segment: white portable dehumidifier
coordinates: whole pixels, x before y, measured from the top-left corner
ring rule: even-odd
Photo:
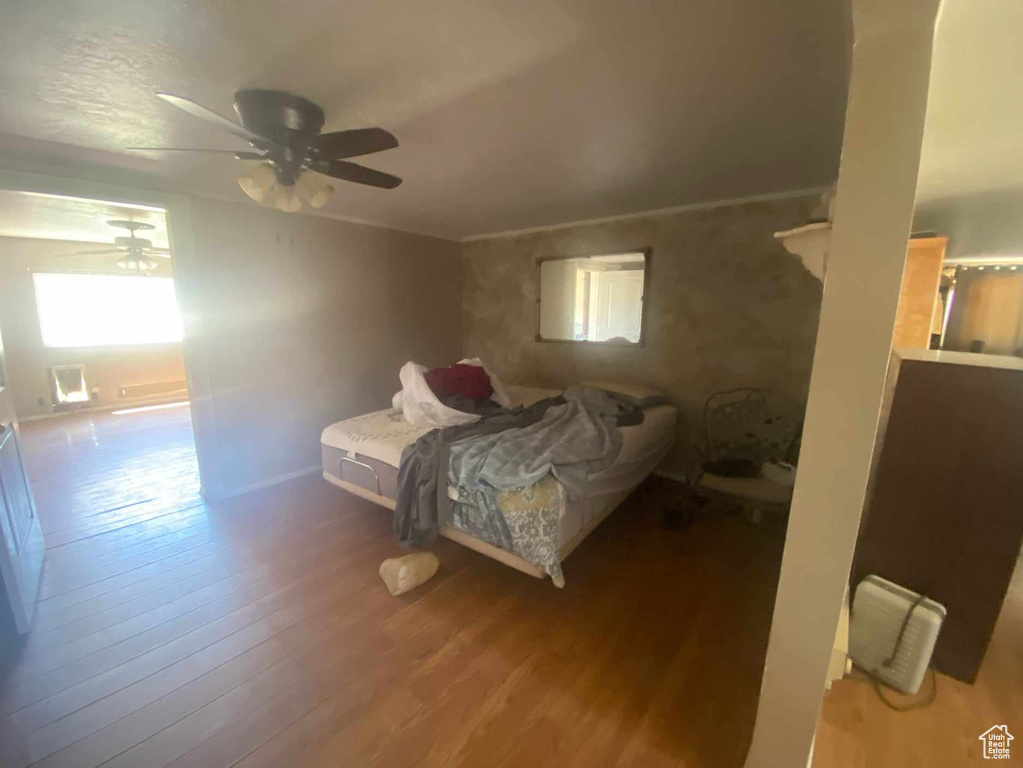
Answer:
[[[878,680],[904,693],[915,694],[919,689],[930,661],[941,626],[946,615],[946,609],[938,603],[875,575],[868,575],[856,588],[851,609],[849,636],[849,656],[855,664]]]

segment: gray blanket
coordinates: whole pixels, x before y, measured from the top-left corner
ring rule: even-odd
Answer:
[[[448,482],[459,491],[499,490],[523,488],[534,484],[550,472],[559,480],[571,499],[581,496],[587,475],[598,472],[614,462],[621,448],[621,435],[616,424],[623,405],[601,390],[574,386],[563,393],[564,403],[547,406],[542,418],[530,424],[485,435],[465,436],[451,443]]]
[[[563,397],[541,401],[531,407],[484,418],[473,424],[430,432],[403,453],[398,475],[398,496],[394,525],[399,543],[419,547],[435,538],[439,510],[447,504],[446,485],[451,484],[475,509],[474,532],[540,566],[558,583],[563,583],[557,556],[557,530],[565,499],[581,496],[587,475],[600,471],[615,461],[622,444],[617,424],[638,424],[642,419],[642,411],[598,389],[575,387],[565,391]],[[543,519],[533,519],[521,497],[501,496],[504,491],[533,488],[550,474],[557,478],[566,493],[544,494]],[[512,518],[512,506],[521,512]]]
[[[549,407],[542,419],[528,426],[481,437],[460,440],[451,446],[448,483],[457,488],[460,497],[470,503],[453,505],[453,524],[542,568],[559,588],[565,585],[560,563],[558,534],[567,499],[582,497],[587,476],[601,471],[614,462],[620,452],[622,439],[617,424],[635,424],[642,420],[642,411],[593,388],[571,388],[564,393],[565,404]]]
[[[407,547],[421,547],[436,539],[439,522],[439,511],[447,506],[447,480],[450,445],[457,441],[530,425],[542,419],[548,408],[564,402],[561,396],[542,400],[527,408],[504,410],[485,416],[475,423],[434,430],[421,437],[413,444],[404,449],[399,463],[394,527],[397,543]]]

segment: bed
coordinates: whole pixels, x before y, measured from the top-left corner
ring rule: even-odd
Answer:
[[[321,435],[323,477],[329,482],[355,495],[393,511],[396,505],[398,468],[403,450],[431,429],[411,426],[399,413],[389,408],[329,425]],[[558,529],[558,555],[562,562],[588,534],[607,517],[660,462],[675,442],[677,411],[671,404],[645,408],[642,424],[621,428],[622,447],[614,464],[587,478],[585,494],[567,502]],[[506,550],[459,528],[455,505],[464,503],[453,488],[447,488],[452,508],[442,512],[439,534],[537,578],[547,576],[541,568]],[[508,393],[513,405],[529,405],[546,397],[558,394],[557,390],[508,386]]]

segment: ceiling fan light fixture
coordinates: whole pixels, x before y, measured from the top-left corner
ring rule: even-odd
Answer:
[[[298,185],[309,201],[310,206],[315,209],[322,209],[327,205],[335,190],[334,186],[319,175],[309,171],[304,171],[298,181]]]
[[[333,184],[325,184],[319,191],[318,193],[310,198],[310,205],[316,209],[322,209],[328,204],[333,195],[335,188]]]
[[[397,148],[400,144],[394,135],[380,127],[354,128],[326,133],[321,133],[325,120],[323,109],[309,100],[288,92],[252,88],[238,91],[234,97],[235,110],[241,120],[239,124],[187,98],[162,92],[156,93],[160,99],[192,116],[249,142],[253,151],[169,147],[157,148],[131,147],[135,150],[195,151],[218,154],[231,154],[238,160],[261,162],[258,167],[236,178],[244,193],[259,204],[273,205],[282,211],[296,212],[306,200],[311,208],[324,208],[330,201],[336,182],[325,182],[320,176],[382,189],[393,189],[403,182],[399,177],[355,163],[350,159]],[[303,176],[308,176],[307,187],[301,183]],[[297,184],[301,190],[285,189]]]
[[[237,177],[237,182],[246,195],[258,203],[266,203],[272,199],[274,190],[277,184],[277,179],[273,167],[267,163],[263,163],[250,171]]]
[[[115,264],[120,268],[132,272],[143,273],[151,271],[157,268],[159,262],[146,256],[133,254],[128,254]]]
[[[295,185],[279,186],[274,201],[274,205],[278,210],[291,213],[301,210],[301,202]]]

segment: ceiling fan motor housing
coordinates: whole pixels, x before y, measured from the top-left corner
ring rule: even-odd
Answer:
[[[234,97],[234,107],[245,127],[270,141],[265,145],[254,144],[269,153],[279,184],[290,186],[297,182],[310,140],[320,133],[326,118],[321,108],[307,99],[287,92],[262,89],[245,89],[237,92]]]
[[[112,219],[105,222],[110,226],[123,229],[127,229],[133,233],[139,230],[155,230],[155,225],[149,223],[127,220]]]
[[[114,245],[119,248],[142,250],[150,249],[153,246],[151,241],[143,238],[119,236],[114,238]]]

